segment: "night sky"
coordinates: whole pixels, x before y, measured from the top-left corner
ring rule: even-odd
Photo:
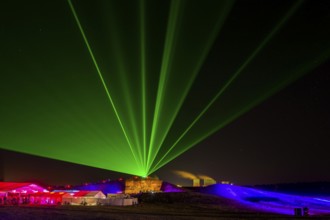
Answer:
[[[293,183],[297,182],[330,181],[328,171],[330,164],[328,157],[329,147],[330,121],[329,114],[330,108],[329,104],[330,94],[330,63],[328,62],[323,65],[270,98],[223,129],[166,166],[159,171],[159,175],[170,179],[174,175],[167,171],[176,169],[190,171],[195,175],[204,174],[220,180],[227,180],[239,184]],[[175,178],[182,184],[191,184],[191,182]]]
[[[225,180],[240,184],[252,184],[323,181],[330,181],[328,153],[330,130],[329,104],[330,96],[330,64],[329,60],[330,48],[330,2],[325,0],[315,1],[302,1],[295,13],[284,20],[288,11],[299,1],[236,1],[207,55],[192,87],[192,92],[188,94],[165,144],[171,141],[188,123],[217,92],[219,84],[230,78],[229,74],[250,58],[246,68],[224,96],[223,101],[216,102],[210,111],[182,143],[188,143],[199,135],[208,137],[194,146],[182,147],[186,152],[178,156],[179,149],[169,154],[174,159],[151,175],[176,184],[190,185],[192,181],[178,176],[173,172],[178,170],[211,177],[217,180]],[[108,124],[102,123],[108,117],[103,115],[107,109],[102,101],[103,87],[99,84],[91,84],[98,81],[96,73],[86,74],[95,71],[66,1],[50,3],[40,1],[18,4],[7,1],[1,9],[0,37],[1,41],[0,104],[0,149],[0,156],[4,179],[8,181],[35,181],[50,184],[75,184],[129,176],[121,173],[40,157],[13,152],[9,149],[19,151],[18,145],[36,145],[28,150],[42,149],[55,133],[53,145],[72,144],[61,137],[74,128],[84,134],[73,134],[73,140],[93,138],[105,135],[93,127],[108,129]],[[89,35],[101,68],[109,70],[105,57],[115,57],[104,43],[106,36],[100,36],[99,23],[87,19],[96,13],[88,14],[86,2],[79,6],[79,1],[73,1],[81,15],[82,23],[89,27]],[[163,38],[155,36],[151,41],[155,48],[148,49],[148,53],[155,52],[154,56],[150,55],[150,68],[155,68],[161,54]],[[156,15],[160,18],[167,13],[170,1],[159,1],[159,6],[150,4],[156,9],[147,16]],[[189,57],[180,57],[180,46],[173,66],[179,69],[189,65]],[[122,11],[116,11],[120,24],[127,24],[135,14],[126,13],[124,6]],[[126,56],[127,68],[133,71],[138,65],[134,54]],[[118,36],[124,36],[123,42],[132,38],[129,34],[137,27],[121,26],[123,30]],[[150,85],[149,91],[157,91],[158,78],[150,74],[149,81]],[[86,156],[85,145],[80,148],[68,148],[66,152]],[[212,134],[212,129],[237,113],[238,114],[216,132]],[[84,157],[65,157],[66,160],[84,164]],[[79,128],[85,124],[75,121],[79,119],[90,122],[91,131]],[[148,37],[163,33],[164,29],[148,31]],[[187,28],[180,32],[183,40],[191,35]],[[123,54],[127,53],[135,44],[122,46]],[[278,24],[284,25],[271,36],[271,29]],[[103,151],[95,151],[91,158],[105,155]],[[171,87],[170,101],[175,99],[175,88]],[[91,159],[85,159],[89,165],[101,166]],[[199,12],[193,15],[202,19],[206,12]],[[133,92],[138,90],[133,86],[138,77],[130,81]],[[119,91],[120,85],[114,85],[109,91]],[[92,5],[90,11],[99,9],[100,4]],[[120,104],[119,109],[125,113],[126,104]],[[132,107],[139,106],[139,100],[134,100]],[[118,94],[116,101],[124,98],[124,94]],[[134,11],[134,5],[127,7],[128,12]],[[156,27],[158,23],[154,21],[149,27]],[[55,158],[62,158],[54,150]],[[165,18],[158,21],[166,25]],[[191,36],[191,42],[199,38]],[[182,76],[176,83],[187,78]],[[155,95],[150,95],[150,100],[154,100]],[[82,98],[91,98],[87,102]]]

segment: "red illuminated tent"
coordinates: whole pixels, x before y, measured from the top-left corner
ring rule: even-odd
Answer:
[[[46,189],[33,183],[15,182],[0,182],[0,195],[3,194],[8,195],[6,194],[10,193],[29,194],[45,192],[49,192]]]

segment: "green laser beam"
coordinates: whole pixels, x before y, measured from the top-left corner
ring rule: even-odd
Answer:
[[[157,128],[159,123],[160,117],[160,109],[162,108],[164,96],[165,87],[167,82],[168,72],[170,68],[171,62],[171,54],[175,47],[176,34],[175,29],[177,25],[179,15],[180,7],[182,1],[171,1],[171,5],[170,12],[168,18],[169,18],[166,35],[164,48],[162,61],[160,73],[160,77],[158,87],[154,116],[152,124],[151,136],[150,140],[150,144],[148,153],[147,168],[152,162],[151,160],[154,147],[156,148],[161,146],[155,146],[154,143],[156,138],[156,134],[159,130]]]
[[[265,46],[271,39],[280,29],[301,5],[303,1],[304,0],[300,0],[295,3],[289,10],[286,14],[280,21],[264,39],[248,58],[238,69],[233,75],[220,90],[206,106],[200,113],[187,128],[174,143],[169,149],[156,164],[155,166],[157,166],[172,150],[189,131],[200,119],[210,108],[227,89],[235,80],[250,63]]]
[[[187,96],[187,95],[191,89],[194,82],[210,50],[213,45],[215,40],[219,33],[235,1],[224,1],[224,5],[223,6],[219,12],[220,15],[218,19],[215,23],[214,27],[205,43],[205,45],[196,63],[190,78],[187,79],[188,81],[187,85],[184,88],[182,94],[180,94],[180,98],[178,103],[175,107],[173,114],[173,116],[165,127],[162,128],[164,134],[160,137],[159,146],[162,146],[163,143],[179,112]],[[160,149],[160,147],[158,147],[155,152],[151,161],[154,161]],[[151,165],[152,164],[149,164],[148,169],[150,169]]]
[[[72,13],[74,17],[81,34],[88,50],[93,62],[99,76],[102,84],[104,88],[108,98],[110,102],[115,114],[117,118],[123,133],[125,137],[131,151],[136,162],[138,162],[138,161],[135,154],[129,139],[122,122],[119,115],[112,98],[106,84],[100,69],[94,55],[87,38],[79,20],[78,16],[73,5],[71,0],[68,0],[68,3],[70,7]]]
[[[121,25],[114,21],[116,20],[116,16],[109,18],[111,34],[110,39],[112,39],[111,44],[111,50],[115,51],[114,62],[112,65],[105,65],[105,67],[111,68],[107,71],[112,74],[110,75],[116,77],[111,80],[114,91],[115,92],[117,91],[114,86],[121,85],[121,90],[122,97],[119,104],[124,104],[124,109],[117,105],[117,109],[121,116],[122,122],[126,132],[129,139],[136,158],[139,158],[139,162],[143,168],[144,167],[143,162],[142,148],[139,131],[140,129],[140,123],[138,122],[139,116],[135,113],[139,111],[137,111],[134,105],[134,100],[136,100],[136,93],[131,91],[134,89],[130,83],[129,73],[132,71],[126,64],[127,58],[128,60],[125,45],[126,45],[123,41],[125,36],[121,34],[120,29]],[[111,15],[114,15],[113,7],[110,9],[104,9],[108,14],[109,10]],[[117,95],[117,98],[121,95],[117,94],[119,93],[113,93],[113,95]]]
[[[52,27],[42,33],[42,40],[38,37],[32,37],[31,32],[12,31],[10,27],[20,23],[7,18],[4,28],[6,35],[2,36],[5,57],[2,64],[5,79],[0,88],[4,96],[1,104],[7,108],[0,108],[0,148],[134,175],[145,176],[155,171],[222,128],[280,89],[280,84],[288,83],[310,69],[308,65],[320,65],[320,60],[329,59],[330,41],[326,29],[329,25],[328,14],[308,1],[297,15],[283,24],[263,46],[262,43],[297,1],[277,4],[274,8],[265,3],[266,8],[252,9],[251,14],[241,13],[249,5],[238,1],[225,21],[227,6],[234,3],[230,0],[226,1],[203,0],[195,1],[183,0],[161,1],[157,2],[144,0],[131,2],[123,1],[80,1],[68,0],[68,5],[55,1],[52,13],[40,14],[36,9],[24,10],[20,16],[25,19],[26,30],[31,30],[40,24],[40,20]],[[18,56],[12,53],[12,45],[17,45],[17,35],[21,35],[19,41],[24,52]],[[221,26],[214,50],[210,50],[218,28],[217,24]],[[312,17],[301,16],[313,12],[319,12],[318,16]],[[24,7],[30,7],[30,3],[25,3]],[[219,96],[208,106],[219,92]],[[325,50],[324,57],[319,56]]]
[[[140,69],[141,75],[141,88],[142,95],[141,93],[142,101],[142,123],[143,141],[142,146],[143,144],[143,164],[146,169],[147,163],[146,165],[147,149],[147,145],[146,141],[147,137],[147,133],[146,129],[147,119],[146,104],[147,106],[146,99],[146,95],[147,97],[146,90],[146,40],[145,33],[146,29],[145,24],[145,0],[141,0],[139,5],[140,9],[140,40],[141,60],[141,71]],[[147,173],[147,170],[144,171]]]
[[[128,107],[128,112],[129,120],[131,123],[133,134],[133,138],[131,139],[135,140],[135,148],[137,151],[138,156],[135,157],[139,157],[142,168],[143,168],[143,159],[141,147],[139,139],[138,128],[138,124],[135,119],[137,119],[137,117],[135,117],[133,108],[131,103],[133,103],[132,98],[128,93],[126,97],[127,98],[126,102]],[[129,91],[128,85],[125,85],[125,91]]]
[[[295,73],[291,73],[288,77],[277,85],[272,88],[268,93],[264,93],[249,104],[245,106],[242,110],[237,112],[217,126],[204,135],[199,137],[188,146],[184,148],[180,148],[182,151],[177,152],[171,157],[159,163],[150,170],[150,174],[156,171],[177,157],[202,141],[206,138],[218,131],[224,127],[229,124],[240,116],[252,109],[255,106],[259,104],[266,99],[271,96],[299,78],[303,74],[307,73],[314,69],[322,63],[329,60],[330,52],[330,48],[323,53],[323,54],[318,57],[318,62],[311,62],[307,65],[305,65],[295,71]]]

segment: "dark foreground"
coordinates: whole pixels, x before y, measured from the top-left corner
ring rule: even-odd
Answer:
[[[0,219],[8,220],[25,219],[23,220],[35,219],[39,220],[56,219],[60,220],[73,219],[116,219],[120,220],[131,219],[148,219],[146,220],[158,219],[162,220],[169,219],[230,219],[291,219],[330,219],[330,216],[299,217],[270,214],[247,212],[241,212],[238,210],[230,212],[221,209],[221,208],[210,205],[206,206],[199,205],[195,205],[171,204],[173,205],[165,204],[142,204],[132,207],[111,207],[113,206],[103,207],[65,206],[48,207],[46,206],[0,206]]]
[[[0,220],[18,220],[22,219],[27,220],[48,220],[66,220],[71,219],[75,220],[86,219],[103,219],[126,220],[132,219],[137,220],[150,220],[185,219],[189,220],[216,219],[226,219],[230,220],[239,219],[267,219],[271,220],[282,219],[330,219],[330,216],[299,217],[262,213],[250,210],[239,204],[227,199],[215,196],[189,192],[182,193],[170,193],[148,194],[142,194],[139,198],[140,204],[135,206],[120,207],[116,206],[33,206],[29,205],[23,206],[0,206]]]

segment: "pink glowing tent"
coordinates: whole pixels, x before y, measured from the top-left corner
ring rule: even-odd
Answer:
[[[30,198],[30,204],[50,205],[58,205],[62,203],[62,196],[66,193],[62,192],[49,192],[45,193],[39,193],[31,194],[29,198]]]
[[[33,183],[15,182],[0,182],[0,194],[14,193],[27,194],[39,193],[44,192],[48,192],[46,189]]]

